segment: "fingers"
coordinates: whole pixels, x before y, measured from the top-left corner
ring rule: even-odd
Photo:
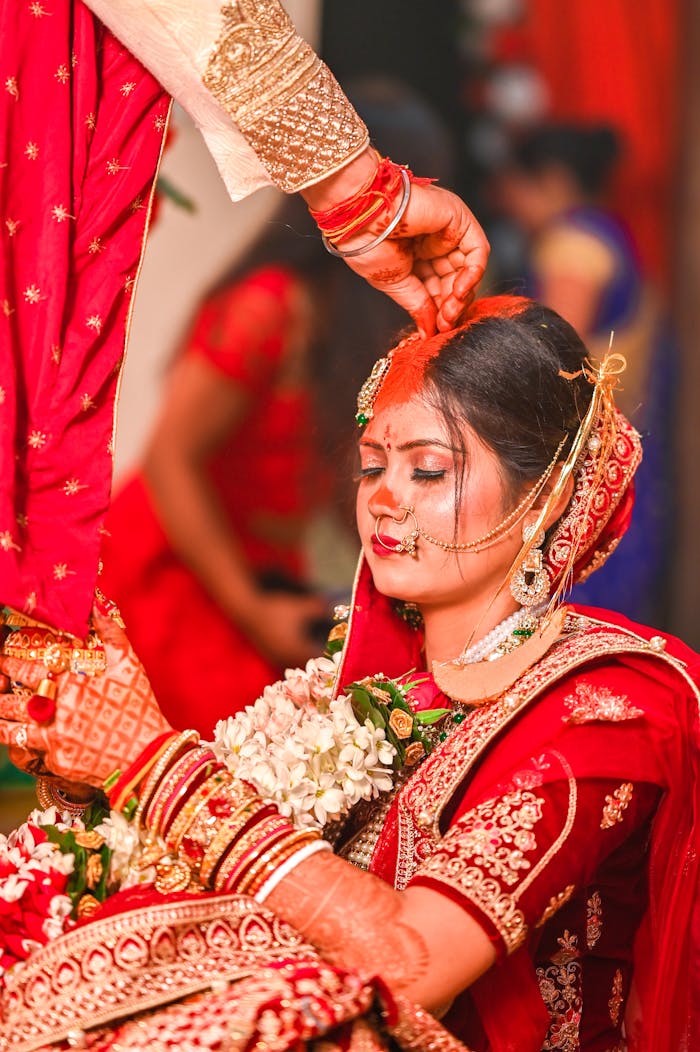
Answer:
[[[8,755],[11,763],[19,769],[36,777],[51,775],[51,773],[45,765],[42,753],[34,752],[16,745],[10,745],[8,748]]]
[[[31,689],[36,689],[40,683],[47,675],[47,670],[43,664],[5,656],[0,656],[0,673],[14,681],[18,681]]]
[[[47,743],[44,728],[32,723],[23,723],[3,718],[0,706],[0,743],[12,749],[17,748],[23,752],[42,753],[46,751]]]
[[[421,336],[428,337],[435,333],[436,325],[437,307],[427,287],[416,274],[412,273],[407,275],[399,281],[387,285],[381,289],[411,315]]]
[[[95,604],[92,611],[92,623],[102,642],[124,653],[130,649],[130,644],[126,633],[113,617],[101,611]]]

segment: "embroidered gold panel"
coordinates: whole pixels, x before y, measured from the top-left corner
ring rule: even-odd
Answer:
[[[122,914],[78,928],[42,948],[6,975],[6,988],[2,1000],[3,1025],[0,1040],[0,1052],[25,1052],[64,1037],[71,1030],[93,1028],[211,987],[212,980],[236,980],[256,972],[276,954],[290,960],[315,954],[294,929],[248,898],[237,896],[201,896],[195,901],[159,905]]]
[[[296,191],[317,181],[341,167],[368,144],[368,132],[328,68],[298,34],[278,0],[231,0],[222,6],[223,28],[211,55],[203,78],[204,84],[231,116],[249,142],[277,185],[287,192]]]

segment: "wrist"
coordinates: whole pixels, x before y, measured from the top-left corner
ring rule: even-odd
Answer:
[[[369,145],[347,164],[326,178],[301,191],[302,196],[310,209],[315,211],[329,209],[355,194],[374,177],[380,160],[375,149]]]

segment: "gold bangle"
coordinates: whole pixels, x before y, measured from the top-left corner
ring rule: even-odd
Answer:
[[[225,820],[205,849],[205,855],[199,868],[200,878],[203,884],[207,885],[210,877],[225,849],[238,835],[248,822],[252,818],[266,806],[258,797],[253,797],[245,802],[239,810]]]
[[[248,889],[255,884],[261,872],[266,873],[269,868],[274,869],[277,865],[288,852],[293,850],[299,838],[299,831],[290,826],[282,839],[278,839],[249,865],[240,876],[237,886],[237,891],[242,894],[248,894]]]
[[[183,776],[180,766],[187,762],[191,763],[195,762],[193,753],[198,752],[199,754],[209,751],[200,746],[193,750],[188,750],[178,756],[168,771],[164,774],[161,784],[157,788],[149,805],[154,809],[152,815],[147,815],[147,823],[150,829],[160,836],[161,832],[159,828],[163,813],[170,794]],[[216,758],[210,753],[214,762]]]
[[[278,850],[269,852],[273,856],[266,860],[263,865],[257,865],[247,872],[237,890],[241,894],[252,896],[264,885],[271,874],[302,846],[313,840],[320,839],[314,830],[300,830],[295,832],[285,840],[284,845],[277,845]],[[261,856],[261,863],[264,856]]]
[[[190,800],[186,802],[173,824],[166,838],[166,844],[173,853],[177,853],[180,847],[181,842],[190,828],[194,828],[195,824],[202,810],[211,798],[230,784],[232,777],[227,770],[221,770],[212,775],[199,787]]]
[[[258,863],[260,856],[257,851],[267,852],[276,844],[280,844],[280,839],[290,829],[288,820],[276,813],[256,824],[253,829],[237,842],[230,853],[224,860],[220,869],[217,873],[214,883],[217,890],[235,873],[238,867],[243,867],[238,875],[238,882],[245,875]],[[221,873],[225,868],[225,878]],[[269,843],[271,838],[274,843]]]
[[[212,752],[212,759],[206,759],[182,776],[183,780],[181,785],[172,794],[168,801],[162,817],[162,836],[165,840],[165,831],[175,820],[179,812],[185,804],[180,803],[192,790],[192,785],[201,776],[200,785],[206,784],[219,767]]]
[[[151,800],[159,781],[181,748],[186,744],[199,742],[199,735],[196,730],[190,729],[180,734],[168,744],[148,776],[139,793],[139,802],[133,817],[134,823],[140,823],[143,814]]]

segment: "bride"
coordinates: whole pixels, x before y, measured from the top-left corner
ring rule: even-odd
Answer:
[[[18,888],[8,858],[20,849],[78,904],[54,909],[52,929],[35,924],[20,948],[6,937],[1,1048],[85,1047],[94,1048],[340,1049],[609,1050],[681,1051],[700,1039],[697,895],[699,881],[696,656],[680,643],[609,613],[566,606],[566,591],[611,556],[630,519],[640,439],[612,402],[621,360],[591,363],[575,331],[555,313],[521,297],[479,300],[462,328],[427,339],[411,335],[377,363],[358,400],[360,465],[356,512],[363,551],[350,607],[331,635],[330,658],[291,673],[243,714],[218,726],[213,747],[167,726],[113,610],[102,601],[94,612],[95,637],[83,648],[9,610],[1,667],[13,684],[0,701],[1,735],[17,762],[43,772],[44,803],[72,804],[81,787],[105,785],[113,814],[99,823],[51,810],[33,818],[4,850],[3,879]],[[0,892],[18,916],[22,891]],[[119,881],[112,863],[128,842]],[[83,883],[75,877],[81,858],[88,868]]]

